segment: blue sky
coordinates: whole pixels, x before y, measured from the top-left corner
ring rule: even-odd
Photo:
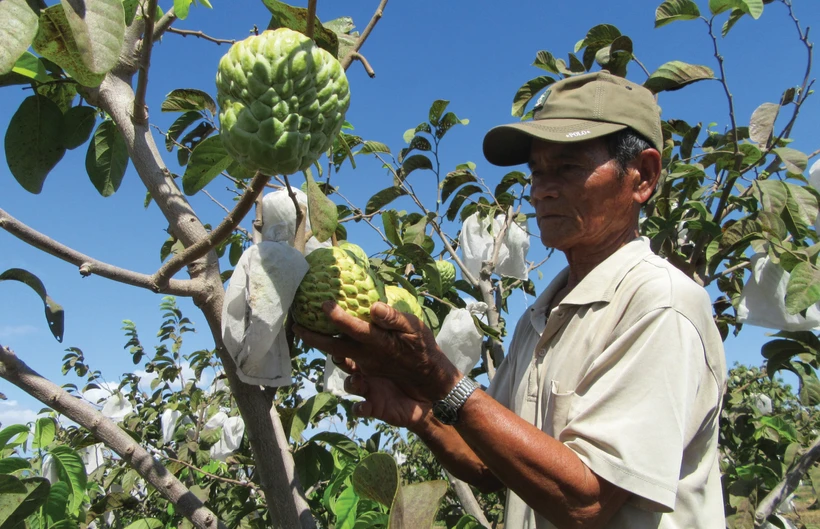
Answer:
[[[395,153],[404,146],[403,132],[425,120],[432,100],[447,99],[457,116],[470,119],[469,126],[452,128],[442,144],[441,161],[445,172],[466,161],[476,162],[478,175],[493,187],[506,172],[485,162],[481,152],[482,137],[490,127],[515,120],[509,114],[513,95],[520,85],[543,72],[530,65],[539,49],[564,57],[594,24],[611,23],[633,39],[636,57],[651,71],[670,59],[717,67],[703,21],[678,22],[653,30],[654,11],[659,2],[640,0],[617,4],[603,0],[576,2],[457,0],[448,2],[392,0],[362,51],[377,74],[372,80],[356,62],[348,72],[352,94],[348,117],[358,135],[388,144]],[[58,344],[47,329],[39,298],[26,287],[9,281],[0,285],[0,343],[12,348],[33,367],[59,383],[68,382],[59,373],[65,347],[81,347],[89,363],[113,382],[134,368],[123,346],[122,319],[135,321],[146,345],[151,346],[159,321],[160,295],[97,277],[81,278],[75,267],[51,257],[0,231],[0,270],[21,266],[41,277],[52,297],[66,308],[65,342]],[[159,253],[167,225],[155,205],[143,209],[144,189],[132,167],[117,194],[103,199],[89,182],[84,165],[86,145],[68,153],[48,177],[41,195],[31,195],[18,185],[7,169],[4,152],[0,152],[0,206],[18,219],[58,241],[102,261],[144,273],[152,273],[160,266]],[[806,65],[806,50],[799,42],[785,7],[778,2],[767,5],[760,21],[744,18],[719,45],[726,58],[727,76],[734,95],[738,122],[744,126],[759,103],[777,101],[785,88],[801,83]],[[214,78],[218,60],[228,49],[200,39],[167,34],[154,51],[148,91],[148,104],[152,122],[165,131],[176,116],[158,111],[166,94],[176,88],[198,88],[215,95]],[[243,39],[254,25],[265,28],[270,15],[259,0],[212,0],[215,9],[192,8],[189,18],[176,24],[177,28],[198,29],[218,38]],[[716,123],[720,131],[729,123],[726,99],[719,82],[705,82],[660,97],[664,117]],[[374,192],[390,185],[390,177],[375,161],[361,160],[355,172],[348,167],[332,178],[346,196],[361,207]],[[728,362],[759,363],[766,330],[747,327],[738,338],[726,342]],[[810,153],[820,147],[817,134],[820,105],[815,95],[804,107],[794,135],[794,147]],[[323,20],[352,15],[358,30],[364,29],[378,1],[332,2],[320,1],[318,13]],[[17,404],[0,403],[0,423],[28,418],[41,406],[3,381],[0,390]],[[187,299],[178,303],[200,329],[196,336],[188,335],[186,352],[213,346],[202,316]],[[4,131],[17,106],[31,92],[6,86],[0,99],[0,130]],[[820,7],[815,0],[795,0],[795,9],[802,26],[820,27]],[[224,212],[202,193],[190,199],[203,221],[216,225]],[[373,254],[384,247],[367,225],[348,226],[351,238]],[[535,278],[539,291],[564,263],[556,256],[541,269],[544,279]],[[228,206],[231,200],[227,182],[216,180],[206,189]],[[419,171],[411,176],[415,189],[433,189],[433,173]],[[510,328],[530,300],[519,295],[511,301]],[[537,240],[533,240],[529,258],[537,262],[545,255]],[[629,78],[641,83],[646,76],[632,63]],[[173,153],[164,157],[172,171],[181,173]],[[700,1],[701,11],[707,12],[706,1]],[[161,132],[154,136],[162,149]],[[411,208],[409,201],[395,205]],[[160,0],[162,8],[173,2]]]

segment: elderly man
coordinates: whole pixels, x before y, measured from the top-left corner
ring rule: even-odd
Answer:
[[[485,136],[484,151],[489,162],[504,166],[527,163],[531,171],[532,200],[543,245],[561,250],[569,262],[517,324],[508,353],[486,393],[452,366],[421,322],[379,303],[373,307],[370,324],[354,319],[330,302],[324,308],[344,335],[328,338],[297,329],[306,343],[326,352],[349,373],[345,388],[365,398],[354,411],[414,431],[451,473],[483,490],[508,489],[505,528],[599,527],[614,528],[724,528],[724,521],[717,448],[719,411],[725,375],[722,341],[712,320],[709,295],[685,275],[652,252],[647,239],[638,236],[639,209],[653,194],[661,169],[662,132],[655,98],[644,87],[599,71],[555,82],[531,121],[496,127]]]

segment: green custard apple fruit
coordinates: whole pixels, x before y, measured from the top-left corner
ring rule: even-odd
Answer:
[[[322,309],[324,301],[333,300],[344,310],[351,315],[365,321],[370,321],[370,307],[380,299],[374,282],[367,270],[363,267],[346,251],[339,247],[323,247],[315,250],[306,256],[309,267],[297,290],[291,309],[295,321],[304,327],[315,332],[330,335],[338,334],[339,330],[328,320]]]
[[[346,241],[340,241],[338,246],[343,250],[349,251],[356,257],[361,260],[360,265],[369,267],[369,259],[365,251],[359,246],[355,244],[345,240]]]
[[[385,286],[385,294],[389,305],[395,309],[401,312],[414,315],[423,321],[423,311],[416,298],[408,291],[401,287],[390,285]]]
[[[438,260],[435,263],[440,275],[442,288],[442,292],[447,292],[454,284],[456,277],[456,269],[454,264],[450,261]]]
[[[270,175],[281,174],[288,175],[308,168],[331,146],[343,123],[350,98],[347,78],[338,60],[301,33],[285,28],[267,31],[234,44],[219,62],[216,80],[219,109],[220,135],[227,152],[246,168]]]

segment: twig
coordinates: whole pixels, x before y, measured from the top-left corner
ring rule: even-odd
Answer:
[[[257,172],[246,191],[237,203],[231,213],[227,215],[219,225],[205,238],[188,247],[181,253],[172,258],[157,271],[152,278],[157,288],[162,289],[174,274],[187,265],[204,256],[232,233],[236,227],[245,217],[258,196],[264,189],[266,184],[270,177],[261,173]]]
[[[652,76],[651,75],[650,73],[641,61],[636,58],[633,53],[632,59],[635,63],[636,62],[646,75],[648,77]]]
[[[171,25],[177,18],[173,7],[170,7],[156,23],[154,27],[153,40],[155,43],[160,39],[165,32],[171,30]]]
[[[371,220],[371,217],[367,215],[362,215],[361,219],[365,221],[373,230],[377,232],[384,242],[392,248],[394,245]],[[333,191],[348,204],[353,210],[357,209],[355,205],[348,199],[337,190]],[[346,221],[348,219],[344,219],[340,222]]]
[[[253,484],[216,475],[205,471],[187,462],[163,454],[162,457],[169,461],[180,464],[213,479],[227,483],[245,487],[255,490],[258,490]]]
[[[80,274],[85,277],[93,274],[119,282],[159,292],[185,297],[191,297],[199,293],[201,287],[198,282],[191,280],[171,280],[164,289],[156,290],[152,276],[135,272],[114,266],[94,259],[54,240],[24,224],[0,208],[0,228],[38,249],[79,267]]]
[[[203,193],[210,198],[210,200],[227,213],[230,213],[230,210],[213,197],[207,190],[202,190]],[[252,239],[251,234],[247,230],[240,226],[238,226],[234,229],[243,233],[248,239]]]
[[[176,510],[187,518],[197,527],[203,529],[225,528],[226,526],[192,493],[181,482],[115,423],[104,416],[92,406],[82,400],[73,397],[64,390],[35,372],[21,360],[9,349],[0,344],[0,377],[12,383],[47,406],[62,414],[88,430],[100,441],[116,453],[167,499],[173,503]]]
[[[314,37],[314,29],[316,14],[317,0],[308,0],[306,28],[306,36],[311,39],[315,38]]]
[[[350,52],[342,59],[341,64],[344,70],[348,69],[354,58],[352,54],[359,51],[371,32],[382,16],[388,0],[381,0],[380,3],[371,19],[357,40]]]
[[[796,462],[783,480],[762,500],[757,509],[754,516],[754,527],[757,529],[763,526],[768,518],[782,502],[782,500],[795,491],[804,475],[808,472],[811,467],[820,457],[820,437],[817,437],[809,449]]]
[[[157,0],[148,0],[148,5],[147,12],[143,12],[145,22],[145,26],[140,59],[138,79],[135,95],[133,114],[133,120],[137,123],[143,125],[147,123],[148,116],[146,106],[146,97],[148,78],[148,73],[150,66],[151,54],[153,46],[153,37],[157,5]]]
[[[186,30],[169,27],[166,32],[180,35],[184,37],[190,36],[194,36],[212,42],[216,43],[217,45],[226,44],[233,44],[237,41],[234,39],[221,39],[210,36],[204,33],[200,30],[195,31],[193,30]]]
[[[748,261],[728,268],[720,272],[716,273],[708,278],[706,280],[705,286],[709,284],[713,281],[722,277],[733,273],[738,270],[751,268],[750,267],[752,263]]]
[[[359,60],[362,64],[366,72],[370,78],[375,78],[376,74],[372,67],[369,63],[365,57],[358,52],[352,52],[351,54],[353,59]]]

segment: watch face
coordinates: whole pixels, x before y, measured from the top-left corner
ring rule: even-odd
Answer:
[[[433,407],[433,413],[435,418],[445,425],[454,425],[458,418],[457,410],[447,403],[443,401],[437,401]]]

